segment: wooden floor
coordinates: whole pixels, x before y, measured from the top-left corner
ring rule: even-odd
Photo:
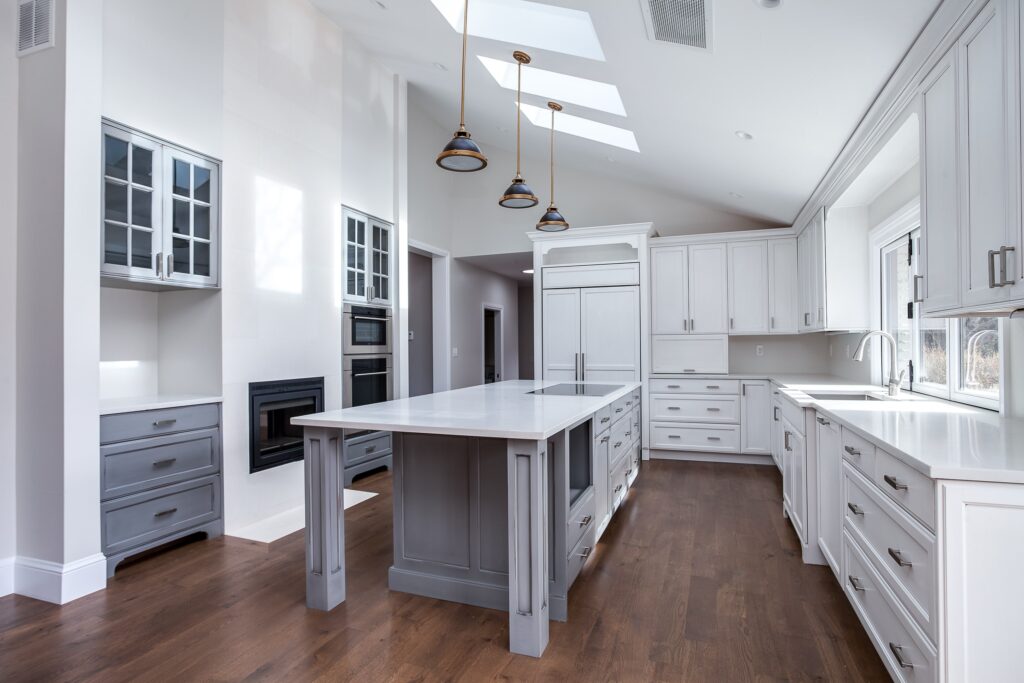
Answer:
[[[549,648],[540,660],[509,654],[506,613],[387,591],[392,542],[390,476],[382,473],[357,482],[355,487],[383,494],[347,511],[348,601],[328,614],[305,609],[303,540],[301,531],[269,545],[228,538],[191,543],[122,568],[104,591],[60,607],[17,596],[0,597],[0,679],[7,681],[96,680],[289,680],[428,681],[451,680],[649,681],[888,680],[888,675],[828,568],[801,564],[796,536],[781,513],[781,481],[774,467],[655,461],[645,464],[640,478],[571,593],[568,623],[551,623]]]

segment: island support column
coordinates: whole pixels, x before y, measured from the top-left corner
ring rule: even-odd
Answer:
[[[304,431],[306,506],[305,512],[306,568],[306,607],[328,611],[346,599],[345,572],[343,449],[342,431],[338,429],[306,427]]]
[[[514,653],[540,657],[546,648],[549,637],[549,616],[548,471],[546,441],[508,440],[508,541],[510,649]]]

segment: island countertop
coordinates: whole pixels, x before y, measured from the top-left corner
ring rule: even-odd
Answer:
[[[536,440],[546,439],[578,422],[638,388],[640,383],[594,382],[563,382],[548,380],[512,380],[297,417],[291,420],[296,426],[372,430],[511,439]],[[618,388],[603,396],[580,396],[536,395],[529,392],[558,384],[613,385]]]

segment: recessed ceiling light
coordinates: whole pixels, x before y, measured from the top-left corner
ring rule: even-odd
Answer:
[[[729,196],[738,199],[743,199],[744,195],[734,192],[729,192]]]
[[[522,272],[523,274],[532,275],[534,274],[534,269],[530,268],[532,269],[524,269]]]
[[[742,130],[736,130],[734,134],[741,140],[748,141],[753,139],[753,135],[746,131]]]
[[[763,8],[768,9],[773,9],[777,8],[782,4],[782,0],[754,0],[754,3]]]
[[[522,70],[522,88],[523,92],[545,97],[555,95],[562,101],[626,117],[626,112],[618,90],[615,85],[547,70],[524,66]],[[477,57],[499,85],[510,90],[516,90],[517,78],[516,64],[483,56]]]
[[[524,48],[533,47],[560,53],[602,61],[605,57],[589,12],[522,0],[474,0],[472,13],[469,18],[469,35],[501,41]],[[464,0],[430,0],[455,31],[462,31]]]
[[[555,130],[561,132],[629,150],[639,153],[639,150],[634,133],[630,130],[602,123],[589,119],[568,114],[562,113],[556,118]],[[550,113],[548,109],[523,103],[521,107],[523,115],[537,127],[550,127]]]

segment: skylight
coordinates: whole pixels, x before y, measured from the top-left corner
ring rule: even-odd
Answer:
[[[604,61],[605,57],[590,16],[588,12],[523,0],[474,0],[469,17],[469,35],[501,41],[520,47],[532,47],[575,56]],[[455,31],[462,32],[463,0],[430,0]]]
[[[524,66],[522,70],[522,92],[548,97],[557,96],[558,100],[622,116],[627,115],[618,90],[615,85],[547,70]],[[517,83],[517,64],[482,56],[477,57],[501,87],[515,91]]]
[[[629,130],[569,114],[559,113],[555,118],[555,127],[556,131],[584,138],[636,152],[639,150],[634,133]],[[522,113],[530,122],[539,127],[549,128],[551,123],[551,113],[549,109],[523,103],[521,107]]]

